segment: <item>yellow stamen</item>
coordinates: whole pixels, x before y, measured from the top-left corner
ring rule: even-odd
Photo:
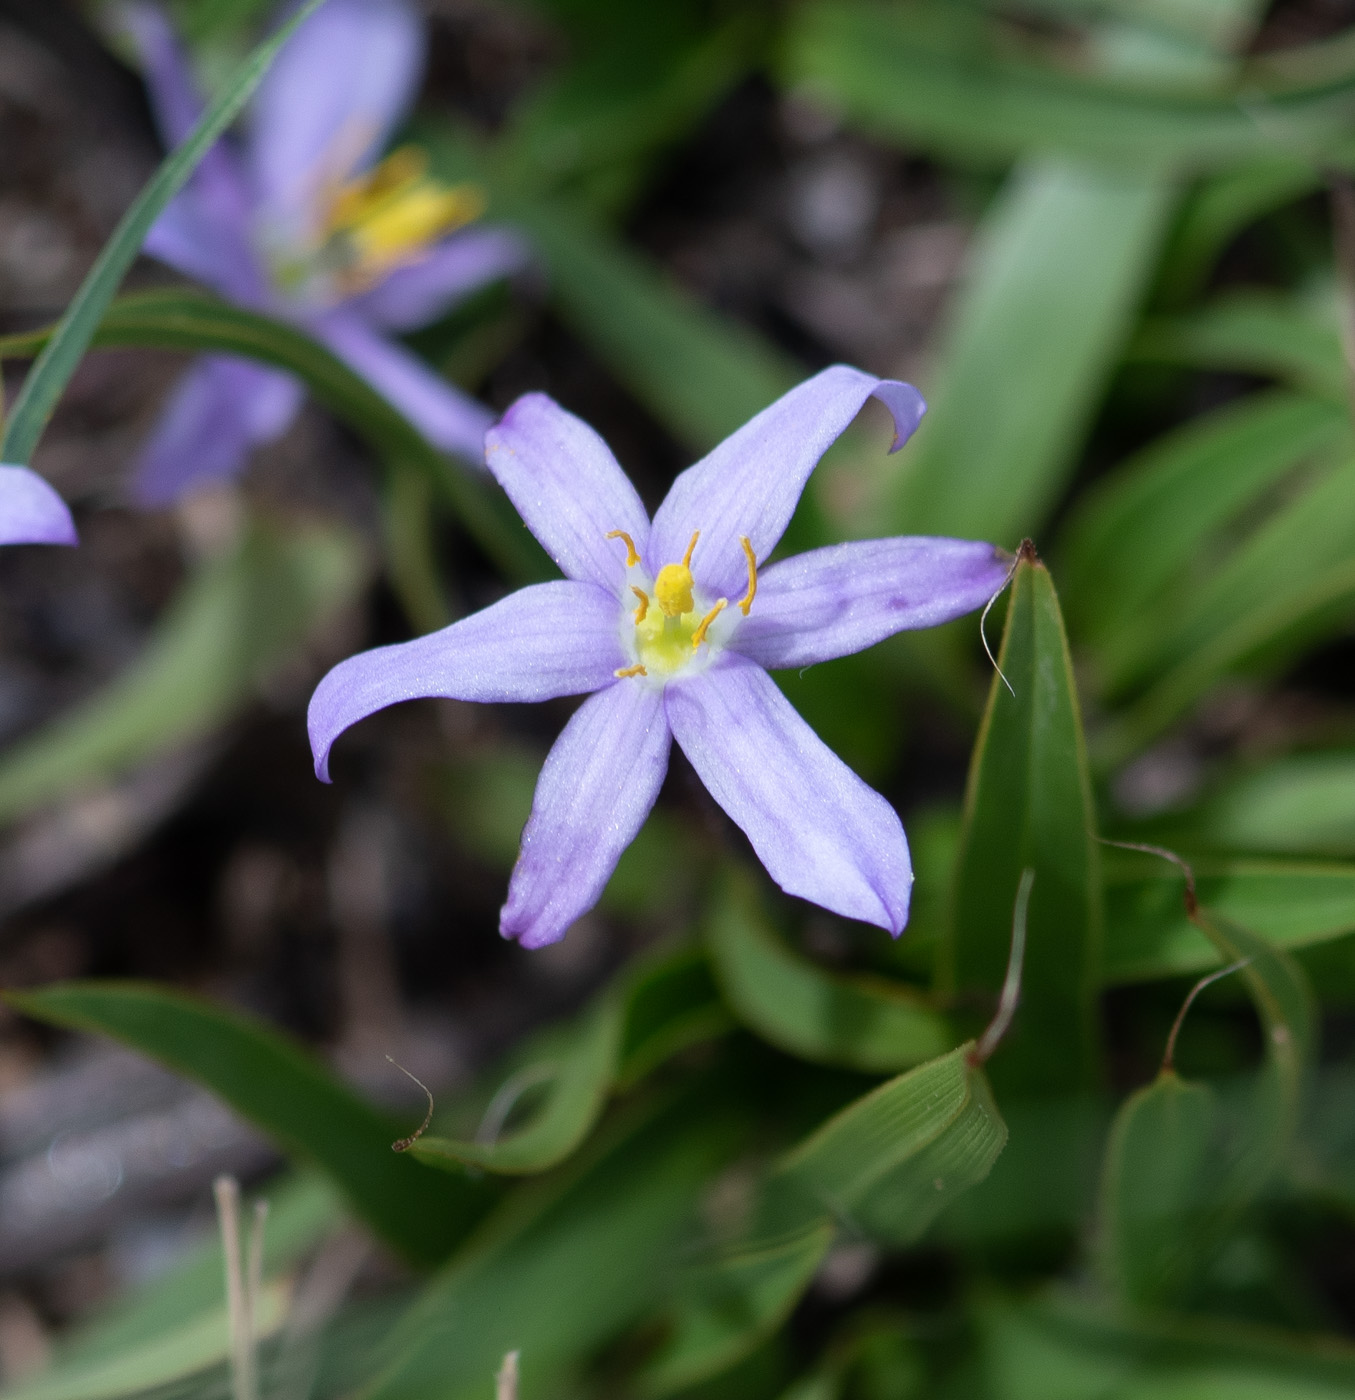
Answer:
[[[707,630],[715,619],[727,605],[727,599],[721,598],[702,620],[693,634],[692,639],[692,645],[693,651],[697,650],[705,638]]]
[[[689,568],[696,545],[700,537],[700,532],[698,529],[692,536],[689,545],[682,561],[683,568]]]
[[[640,601],[634,616],[635,625],[639,626],[646,618],[650,603],[649,596],[640,588],[632,586],[631,591]]]
[[[638,663],[630,667],[618,669],[614,673],[615,678],[628,678],[648,675],[646,668],[643,664]]]
[[[627,549],[626,568],[632,567],[640,562],[640,557],[630,536],[627,532],[619,530],[612,530],[605,535],[605,539],[620,539],[624,541]]]
[[[749,615],[757,590],[757,564],[756,557],[748,537],[741,535],[740,540],[746,556],[748,571],[748,589],[745,597],[740,601],[738,605],[745,617]]]

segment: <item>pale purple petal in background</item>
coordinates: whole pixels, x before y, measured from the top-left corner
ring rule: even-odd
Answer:
[[[784,533],[806,483],[818,460],[856,416],[868,397],[875,396],[890,410],[895,427],[894,451],[914,432],[926,408],[919,391],[901,381],[883,380],[842,364],[826,369],[785,394],[678,477],[655,516],[647,559],[652,571],[682,557],[693,531],[703,532],[692,566],[694,576],[711,594],[737,598],[746,586],[746,563],[738,537],[748,536],[759,561],[766,558]]]
[[[687,680],[671,681],[664,691],[665,711],[676,740],[713,797],[744,832],[770,875],[784,890],[844,916],[877,925],[897,936],[906,923],[912,880],[911,863],[902,824],[891,805],[850,770],[805,723],[761,666],[728,652],[708,670]]]
[[[484,433],[493,421],[493,414],[481,404],[449,382],[411,352],[380,335],[356,315],[342,309],[311,322],[309,330],[395,406],[438,448],[455,454],[471,465],[484,467]]]
[[[251,448],[277,438],[289,426],[299,408],[303,392],[299,383],[283,372],[230,356],[200,356],[176,385],[154,433],[141,451],[133,484],[134,497],[144,506],[167,505],[197,483],[226,478],[241,470]]]
[[[418,263],[398,269],[370,291],[348,301],[348,306],[376,325],[392,331],[407,331],[437,320],[473,291],[522,270],[532,260],[529,245],[519,234],[505,228],[482,227],[461,232],[431,249]]]
[[[27,467],[6,464],[0,466],[0,545],[27,543],[75,545],[78,540],[73,520],[65,502],[46,480]]]
[[[596,585],[562,580],[527,587],[444,629],[412,641],[369,650],[340,663],[324,677],[310,701],[308,723],[317,776],[328,782],[328,756],[335,739],[348,727],[376,711],[405,700],[434,696],[480,702],[535,701],[592,691],[613,683],[613,672],[627,664],[620,643],[616,598]]]
[[[600,436],[591,427],[543,394],[533,392],[518,399],[485,437],[485,459],[490,471],[503,487],[526,524],[566,576],[602,583],[618,596],[625,594],[625,543],[605,538],[610,530],[628,532],[642,555],[649,535],[648,516],[635,489]]]
[[[560,940],[571,925],[597,902],[622,852],[632,842],[653,806],[666,773],[671,743],[659,690],[623,680],[588,698],[573,716],[548,755],[540,776],[500,923],[501,933],[533,949]]]
[[[405,0],[328,0],[289,40],[260,86],[252,107],[251,157],[260,198],[283,232],[300,237],[309,231],[317,201],[327,185],[342,181],[368,164],[383,149],[416,97],[424,56],[423,23],[416,7]]]
[[[244,222],[223,216],[198,189],[191,187],[174,199],[152,226],[142,251],[224,296],[228,300],[258,309],[267,306],[271,299],[266,278],[250,246]]]
[[[231,298],[259,306],[265,298],[266,279],[251,248],[249,234],[253,203],[237,155],[225,141],[218,141],[201,161],[185,189],[169,205],[149,234],[144,251]],[[142,57],[146,82],[160,132],[167,147],[177,146],[196,124],[204,105],[184,54],[164,13],[152,4],[134,4],[123,10],[123,19]]]
[[[904,630],[933,627],[982,607],[1002,585],[1012,562],[1009,555],[987,543],[932,537],[898,537],[832,545],[782,560],[760,573],[755,604],[730,643],[734,649],[769,669],[799,667],[851,654]]]

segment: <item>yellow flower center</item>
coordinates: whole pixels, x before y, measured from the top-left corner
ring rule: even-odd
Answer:
[[[427,175],[427,155],[413,146],[397,148],[370,172],[338,186],[330,198],[322,238],[325,249],[339,255],[342,288],[350,294],[370,287],[400,267],[419,261],[433,242],[480,217],[486,208],[485,193],[473,184],[446,185]]]
[[[633,632],[627,637],[636,662],[615,672],[621,678],[643,676],[663,680],[684,671],[700,658],[704,643],[709,653],[709,630],[730,603],[722,597],[706,610],[697,605],[690,563],[700,536],[700,531],[694,533],[682,561],[662,566],[652,584],[652,596],[646,588],[633,584],[630,589],[639,602],[633,613]],[[748,537],[740,537],[747,561],[749,585],[745,596],[736,606],[747,617],[757,592],[757,560]],[[630,536],[622,531],[610,531],[606,537],[620,539],[626,544],[628,570],[642,563]]]

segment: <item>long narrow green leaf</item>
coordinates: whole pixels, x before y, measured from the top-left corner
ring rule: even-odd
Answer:
[[[1296,860],[1212,859],[1195,861],[1200,900],[1215,913],[1255,931],[1276,947],[1293,950],[1329,942],[1355,932],[1355,865]],[[1209,971],[1222,963],[1219,952],[1189,920],[1181,907],[1179,878],[1158,860],[1116,852],[1108,856],[1106,879],[1107,918],[1104,977],[1108,986]]]
[[[1024,867],[1034,869],[1020,1012],[991,1064],[998,1087],[1043,1094],[1091,1086],[1100,1075],[1095,1010],[1101,963],[1102,892],[1088,772],[1077,695],[1056,593],[1046,567],[1026,556],[1017,564],[998,664],[1015,694],[995,675],[969,774],[961,849],[956,868],[951,926],[944,950],[944,978],[953,993],[996,997],[1005,977],[1017,886]]]
[[[967,286],[955,313],[931,410],[888,489],[887,516],[898,531],[989,539],[1008,546],[1036,530],[1056,502],[1115,358],[1129,331],[1175,193],[1171,184],[1157,177],[1113,172],[1046,159],[1019,167],[987,216]]]
[[[708,946],[721,988],[732,1009],[748,1027],[779,1048],[809,1060],[872,1072],[900,1070],[944,1053],[957,1039],[945,1018],[916,991],[885,979],[834,975],[795,954],[768,927],[751,880],[732,873],[713,902],[707,925]]]
[[[1271,156],[1308,158],[1348,150],[1350,113],[1354,102],[1347,54],[1340,75],[1291,84],[1258,82],[1256,73],[1225,83],[1132,85],[1034,61],[961,8],[937,5],[883,6],[864,0],[815,0],[796,9],[786,40],[782,68],[785,81],[819,93],[866,130],[912,147],[922,145],[946,155],[1002,161],[1036,150],[1056,150],[1094,160],[1144,168],[1218,168]]]
[[[217,351],[254,359],[294,373],[323,405],[362,436],[394,472],[415,472],[426,478],[486,552],[512,578],[524,581],[551,575],[550,565],[503,498],[488,482],[457,468],[425,439],[380,393],[323,347],[293,327],[189,289],[174,288],[131,295],[112,302],[92,338],[95,346],[142,346],[189,351]],[[0,358],[34,355],[49,341],[50,331],[0,338]]]
[[[391,1149],[401,1128],[354,1094],[305,1051],[264,1025],[198,999],[147,984],[105,981],[55,984],[36,991],[6,993],[7,1002],[22,1013],[50,1023],[111,1036],[209,1088],[288,1151],[321,1167],[343,1192],[357,1214],[409,1259],[429,1264],[442,1258],[482,1208],[487,1189],[464,1180],[455,1183]]]
[[[287,653],[352,596],[366,573],[358,541],[328,526],[285,527],[260,522],[249,525],[237,549],[205,566],[186,586],[157,625],[147,649],[123,674],[69,712],[8,749],[0,759],[0,821],[9,821],[81,788],[105,782],[159,752],[210,733],[240,709]]]
[[[26,379],[9,418],[0,447],[0,460],[11,463],[27,463],[71,375],[88,347],[121,280],[139,252],[153,224],[214,143],[234,121],[293,32],[324,0],[306,0],[276,33],[257,47],[238,69],[183,142],[164,161],[119,222]]]

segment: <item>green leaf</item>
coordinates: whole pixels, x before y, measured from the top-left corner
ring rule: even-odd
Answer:
[[[1006,973],[1017,885],[1024,867],[1034,869],[1020,1011],[991,1064],[998,1087],[1043,1094],[1095,1085],[1099,1077],[1099,1046],[1096,1025],[1102,939],[1101,876],[1079,707],[1057,596],[1046,568],[1024,556],[1014,574],[999,665],[1015,693],[996,675],[971,763],[960,854],[956,869],[949,936],[943,950],[943,979],[953,994],[996,997]]]
[[[645,1396],[667,1396],[722,1373],[749,1355],[782,1325],[811,1282],[834,1236],[833,1225],[825,1219],[785,1238],[729,1250],[712,1263],[693,1271],[682,1283],[669,1337],[639,1378],[637,1388]]]
[[[36,991],[5,993],[6,1002],[26,1015],[52,1024],[108,1035],[204,1085],[275,1140],[285,1151],[322,1168],[341,1190],[357,1215],[410,1260],[427,1265],[443,1258],[482,1209],[488,1189],[465,1180],[455,1184],[391,1149],[402,1129],[335,1079],[317,1060],[271,1028],[207,1002],[148,984],[106,981],[58,983]]]
[[[1202,309],[1181,316],[1151,318],[1139,330],[1125,353],[1130,362],[1155,363],[1244,373],[1275,378],[1345,408],[1348,403],[1348,375],[1334,314],[1327,316],[1287,295],[1249,290],[1221,297]]]
[[[937,5],[883,6],[863,0],[816,0],[798,7],[787,30],[781,72],[786,85],[807,87],[867,131],[910,148],[922,146],[945,156],[1001,162],[1034,150],[1055,150],[1097,161],[1141,168],[1218,168],[1269,157],[1306,158],[1348,148],[1351,81],[1346,53],[1339,75],[1283,80],[1244,70],[1235,80],[1141,84],[1103,78],[1028,58],[1029,46],[1020,47],[960,8]]]
[[[888,519],[899,532],[945,534],[1012,544],[1037,529],[1059,497],[1118,352],[1127,336],[1174,197],[1173,186],[1157,177],[1107,171],[1045,158],[1018,168],[987,214],[967,285],[955,311],[931,408],[889,488]]]
[[[366,573],[358,541],[332,527],[280,525],[257,521],[248,525],[236,550],[208,563],[189,581],[156,625],[146,650],[122,675],[49,725],[8,748],[0,759],[0,821],[10,821],[76,790],[110,780],[157,753],[212,732],[243,707],[278,663],[351,597]]]
[[[1100,1199],[1102,1271],[1119,1295],[1133,1304],[1148,1305],[1176,1302],[1208,1256],[1203,1237],[1217,1212],[1216,1139],[1220,1114],[1216,1096],[1207,1085],[1186,1083],[1171,1069],[1164,1069],[1152,1083],[1135,1091],[1118,1110],[1109,1138]]]
[[[606,995],[571,1028],[556,1034],[545,1056],[524,1067],[500,1092],[516,1100],[522,1091],[517,1088],[548,1086],[544,1105],[525,1126],[500,1137],[497,1132],[485,1140],[460,1141],[433,1135],[422,1136],[410,1149],[410,1155],[429,1165],[473,1166],[501,1174],[539,1173],[573,1153],[599,1118],[615,1076],[623,1026],[622,1002],[618,996]]]
[[[1328,942],[1355,931],[1355,865],[1287,860],[1201,858],[1194,862],[1200,901],[1217,914],[1253,930],[1275,947],[1293,950]],[[1154,858],[1117,853],[1107,857],[1105,984],[1114,985],[1207,972],[1224,961],[1206,936],[1188,920],[1181,905],[1179,877]]]
[[[394,472],[414,472],[423,476],[495,563],[510,577],[522,581],[551,576],[553,570],[506,501],[487,481],[457,468],[425,439],[383,396],[323,347],[297,329],[190,289],[166,289],[126,296],[111,304],[93,337],[94,346],[143,346],[190,351],[215,351],[243,356],[287,370],[302,380],[321,404],[361,435]],[[47,342],[49,331],[0,338],[0,358],[32,355]]]
[[[563,1171],[519,1190],[427,1288],[389,1338],[387,1371],[367,1393],[374,1400],[418,1395],[424,1400],[483,1400],[488,1381],[509,1349],[520,1349],[523,1400],[562,1393],[579,1362],[665,1296],[677,1272],[684,1229],[709,1178],[740,1138],[716,1082],[703,1078],[679,1098],[641,1106],[614,1125]]]
[[[1080,500],[1061,538],[1060,554],[1072,628],[1096,645],[1100,673],[1109,688],[1122,679],[1133,659],[1155,644],[1165,625],[1163,613],[1175,613],[1225,547],[1232,522],[1307,460],[1349,448],[1351,427],[1345,408],[1279,390],[1249,397],[1165,435],[1120,466]]]
[[[617,1087],[629,1088],[677,1052],[726,1034],[735,1025],[718,991],[704,948],[689,947],[641,961],[627,978],[625,1019],[618,1058]]]
[[[1213,789],[1206,799],[1194,810],[1169,823],[1172,830],[1188,833],[1189,842],[1222,851],[1291,854],[1355,855],[1355,752],[1341,750],[1293,755],[1238,772]]]
[[[872,1072],[899,1070],[942,1054],[956,1039],[946,1019],[918,991],[880,977],[851,977],[831,974],[791,951],[769,927],[753,881],[741,873],[730,872],[714,898],[707,921],[707,940],[714,969],[724,996],[742,1022],[773,1045],[801,1058]]]
[[[896,1245],[910,1243],[921,1235],[945,1206],[986,1177],[1007,1141],[1007,1129],[994,1104],[984,1073],[970,1062],[974,1044],[967,1044],[885,1083],[836,1114],[784,1159],[779,1173],[782,1184],[819,1202],[849,1227]]]
[[[8,420],[0,447],[0,461],[21,464],[27,463],[67,383],[89,345],[125,273],[136,258],[153,224],[217,139],[234,121],[295,29],[316,9],[321,0],[306,0],[276,32],[252,52],[201,117],[180,146],[166,158],[117,225],[26,378]]]

